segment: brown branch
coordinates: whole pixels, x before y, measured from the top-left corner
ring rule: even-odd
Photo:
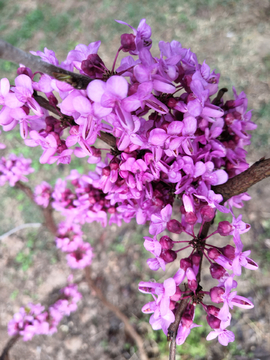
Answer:
[[[270,176],[270,159],[266,159],[262,158],[262,159],[256,162],[249,168],[240,174],[228,180],[225,184],[215,186],[211,187],[214,192],[223,196],[223,203],[229,199],[233,196],[235,196],[245,192],[252,186],[264,179]]]
[[[37,205],[35,201],[34,200],[34,194],[30,187],[26,185],[23,182],[19,181],[15,184],[15,187],[19,189],[25,193],[28,197],[35,205],[39,207],[42,212],[44,219],[44,225],[55,237],[57,234],[57,226],[55,223],[52,212],[54,212],[50,204],[47,208],[43,208],[42,206]]]
[[[34,72],[38,71],[39,72],[45,73],[57,79],[58,80],[66,82],[72,86],[77,89],[86,89],[88,85],[92,80],[88,77],[80,74],[69,71],[43,61],[40,58],[15,47],[1,39],[0,40],[0,58],[9,61],[13,62],[17,64],[22,64],[25,66],[30,68]]]
[[[0,360],[10,360],[9,355],[9,351],[15,344],[19,339],[20,337],[20,335],[16,335],[11,338],[10,338],[4,348],[0,357]]]
[[[137,345],[141,358],[141,360],[148,360],[148,358],[144,349],[143,341],[142,339],[132,326],[128,318],[122,313],[120,309],[108,301],[101,290],[101,289],[96,286],[95,283],[91,277],[90,268],[91,267],[86,267],[85,270],[85,277],[88,285],[91,290],[92,290],[102,303],[104,305],[110,310],[124,323],[125,327],[125,328],[128,333],[133,339]]]
[[[176,352],[176,337],[177,333],[181,320],[183,314],[188,304],[189,300],[189,298],[187,298],[182,300],[181,300],[176,311],[175,316],[175,321],[169,326],[168,331],[168,337],[171,341],[170,345],[170,349],[169,360],[175,360]]]

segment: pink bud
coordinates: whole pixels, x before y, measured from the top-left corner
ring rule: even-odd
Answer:
[[[224,276],[224,275],[226,272],[226,270],[220,265],[216,263],[212,263],[210,267],[210,271],[211,275],[214,279],[219,279]]]
[[[201,216],[202,214],[202,218],[205,222],[209,222],[214,218],[215,214],[215,209],[211,207],[208,205],[204,206],[200,209]]]
[[[132,34],[126,34],[126,33],[121,35],[121,40],[122,50],[123,52],[134,51],[136,48],[135,40],[135,36]]]
[[[192,290],[194,293],[196,290],[198,285],[197,283],[195,274],[192,268],[188,267],[186,271],[186,275],[188,280],[188,285],[191,291]]]
[[[221,297],[225,292],[225,290],[223,288],[219,287],[212,287],[214,288],[210,289],[210,293],[211,301],[215,303],[220,303],[224,301],[222,297]]]
[[[226,246],[220,249],[220,250],[224,256],[225,256],[230,260],[234,260],[235,256],[235,249],[234,247],[230,245],[226,245]]]
[[[109,176],[110,174],[110,167],[108,166],[102,169],[102,175]]]
[[[174,108],[176,105],[178,101],[174,98],[172,97],[170,98],[169,99],[167,103],[167,106],[171,108]]]
[[[207,315],[207,317],[206,318],[209,325],[212,329],[218,329],[220,326],[221,320],[212,315]]]
[[[174,219],[171,219],[167,224],[167,228],[170,232],[178,234],[181,234],[183,230],[183,227],[180,222]]]
[[[218,316],[220,309],[212,305],[208,305],[207,308],[207,313],[210,315],[212,315],[216,317]]]
[[[201,259],[201,255],[200,257],[199,253],[194,253],[191,258],[192,262],[193,265],[198,266],[199,266]]]
[[[166,250],[171,250],[173,248],[174,244],[172,240],[173,239],[171,239],[167,236],[162,236],[160,240],[159,241],[161,245],[162,248]]]
[[[208,255],[210,259],[214,260],[218,258],[220,256],[220,252],[216,249],[214,248],[212,248],[208,250]]]
[[[194,225],[196,223],[197,219],[197,217],[195,213],[193,212],[187,212],[185,216],[185,218],[186,222],[190,225]]]
[[[217,232],[218,230],[218,233],[222,236],[228,236],[231,232],[233,228],[231,224],[227,221],[221,221],[223,222],[219,222]]]
[[[188,270],[186,269],[192,266],[192,264],[191,259],[189,258],[184,258],[180,260],[180,268],[184,270],[184,271]]]
[[[177,257],[177,253],[175,251],[171,250],[166,250],[162,249],[160,256],[160,258],[161,258],[167,263],[173,262]]]
[[[171,300],[170,298],[170,300],[169,309],[172,310],[174,310],[176,305],[176,302]]]
[[[79,126],[77,125],[73,126],[72,126],[69,131],[70,135],[78,135],[79,133]]]
[[[181,291],[179,287],[177,285],[176,290],[176,291],[174,295],[169,298],[174,301],[179,301],[181,297],[182,292]]]

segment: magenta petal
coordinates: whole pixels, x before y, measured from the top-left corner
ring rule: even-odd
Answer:
[[[207,336],[206,339],[208,341],[215,339],[219,334],[219,333],[215,331],[211,331]]]
[[[22,74],[15,78],[15,83],[16,87],[23,87],[28,89],[32,94],[32,91],[33,93],[32,82],[29,76],[25,75],[26,74]]]
[[[160,304],[160,313],[162,317],[166,315],[167,314],[169,310],[170,300],[168,296],[164,296],[161,301]]]
[[[185,272],[181,267],[176,273],[173,278],[177,286],[184,280],[185,276]]]
[[[67,137],[66,142],[66,146],[69,147],[73,146],[74,145],[78,142],[78,136],[74,135],[71,135]]]
[[[154,145],[163,146],[163,145],[165,141],[168,137],[168,135],[165,130],[156,128],[158,129],[155,129],[151,130],[149,138],[149,143],[153,144]]]
[[[91,104],[89,100],[83,96],[78,96],[73,99],[73,106],[75,110],[81,114],[87,114],[91,113],[92,108]]]
[[[229,342],[233,342],[235,340],[235,336],[234,336],[233,332],[230,331],[225,329],[224,331],[219,334],[218,339],[219,343],[224,346],[227,346]]]
[[[153,80],[153,88],[158,91],[164,93],[174,93],[175,91],[175,87],[172,85],[168,83],[158,80],[154,79],[156,80]]]
[[[6,78],[4,78],[0,80],[0,95],[1,93],[4,98],[9,92],[10,88],[10,84],[8,79]]]
[[[8,93],[5,98],[5,105],[9,107],[9,108],[13,108],[20,107],[24,105],[24,102],[19,101],[15,94],[13,93]]]
[[[197,99],[193,100],[192,100],[188,102],[187,107],[189,114],[195,117],[199,116],[200,115],[202,111],[202,107],[200,103]]]
[[[161,213],[162,219],[164,222],[168,222],[171,218],[172,212],[172,207],[169,203],[167,206],[166,204],[166,207],[161,210]]]
[[[184,127],[182,132],[184,136],[190,136],[194,134],[197,128],[197,120],[192,116],[188,116],[183,119],[184,124]]]
[[[215,171],[214,173],[217,177],[218,178],[217,182],[212,185],[218,185],[226,183],[228,179],[228,173],[225,171],[220,169],[220,170]]]
[[[174,121],[170,123],[167,129],[167,133],[171,135],[179,135],[181,132],[183,127],[183,123],[179,121]]]
[[[40,163],[43,164],[47,163],[50,157],[54,155],[56,153],[56,149],[54,148],[50,148],[46,150],[45,150],[39,160],[40,160]]]
[[[254,305],[251,301],[244,297],[237,295],[231,300],[231,303],[232,305],[246,309],[250,309],[254,307]]]
[[[218,118],[224,115],[224,111],[220,108],[211,104],[206,104],[202,111],[202,116],[204,116]]]
[[[151,94],[145,102],[147,106],[153,109],[162,114],[164,114],[168,113],[169,110],[168,110],[167,106],[157,99]]]
[[[165,295],[169,297],[174,295],[176,291],[176,286],[175,282],[173,278],[169,278],[164,281]]]
[[[106,83],[106,93],[107,91],[117,99],[125,99],[123,98],[127,97],[128,87],[128,83],[125,78],[116,75],[111,77],[110,77]]]
[[[106,84],[103,81],[99,80],[95,80],[91,82],[90,82],[88,86],[87,87],[87,94],[89,98],[93,101],[101,103],[101,98],[104,93],[106,88]]]
[[[132,96],[126,98],[122,100],[121,105],[124,109],[125,111],[130,112],[137,110],[141,105],[141,101],[139,100],[138,100],[136,95],[132,95]]]

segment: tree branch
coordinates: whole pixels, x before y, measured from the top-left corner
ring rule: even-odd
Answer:
[[[46,62],[42,61],[40,58],[15,47],[0,38],[0,58],[9,61],[13,62],[17,64],[22,64],[25,66],[30,68],[34,72],[38,71],[50,75],[58,80],[66,82],[72,86],[77,89],[86,89],[88,85],[92,80],[88,77],[83,75],[66,70]]]
[[[16,335],[9,339],[9,340],[4,348],[0,357],[0,360],[10,360],[9,355],[9,351],[15,344],[19,339],[20,337],[20,335]]]
[[[39,207],[43,214],[44,220],[44,225],[55,237],[57,234],[57,226],[55,223],[53,216],[53,210],[50,204],[47,208],[43,208],[42,206],[38,206],[34,200],[34,194],[30,187],[26,185],[23,182],[19,181],[14,186],[24,192],[35,205]]]
[[[211,187],[214,192],[223,196],[223,203],[230,199],[233,196],[235,196],[245,192],[252,186],[264,179],[270,176],[270,159],[265,159],[263,158],[256,162],[249,168],[243,172],[228,180],[225,184],[215,186]]]
[[[124,323],[125,327],[125,328],[128,333],[133,339],[137,345],[141,358],[141,360],[148,360],[148,358],[144,349],[143,340],[135,330],[131,324],[128,318],[122,313],[120,309],[108,301],[101,290],[101,289],[96,286],[95,283],[91,277],[90,271],[90,267],[86,267],[85,270],[85,276],[87,283],[89,287],[96,295],[102,303],[104,305],[110,310]]]

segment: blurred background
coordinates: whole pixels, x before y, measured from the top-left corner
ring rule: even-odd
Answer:
[[[176,40],[196,53],[200,64],[204,61],[214,70],[221,73],[220,86],[230,89],[226,99],[232,98],[232,86],[236,86],[237,92],[245,91],[249,100],[249,109],[253,109],[253,120],[258,126],[253,135],[248,157],[250,163],[269,155],[270,136],[270,36],[270,0],[201,0],[111,1],[50,0],[36,1],[0,0],[0,37],[26,51],[43,51],[44,47],[53,50],[60,62],[66,58],[67,53],[80,43],[87,44],[99,40],[103,41],[98,54],[109,68],[120,43],[120,35],[130,29],[117,23],[113,19],[123,20],[136,28],[143,17],[152,28],[152,54],[158,56],[158,42]],[[251,298],[256,307],[249,311],[235,310],[232,328],[237,340],[224,349],[216,340],[209,343],[204,339],[210,330],[200,309],[196,310],[196,323],[203,326],[192,331],[187,341],[178,351],[177,359],[238,359],[270,359],[270,301],[270,185],[269,178],[249,190],[253,199],[244,205],[243,220],[251,224],[252,228],[243,238],[245,249],[252,249],[251,258],[260,264],[258,272],[244,271],[239,283],[238,294]],[[147,228],[138,227],[134,221],[119,228],[115,226],[104,229],[97,225],[85,227],[86,240],[92,244],[95,250],[92,274],[108,298],[126,314],[144,339],[151,359],[167,359],[168,349],[166,338],[161,331],[153,332],[148,322],[148,316],[142,314],[140,309],[151,297],[137,293],[137,285],[139,281],[153,278],[159,282],[164,280],[164,272],[150,272],[145,263],[148,256],[142,245],[144,236],[148,235]],[[0,350],[8,340],[7,324],[15,312],[30,301],[48,303],[65,283],[70,271],[66,264],[65,256],[56,251],[53,237],[43,227],[23,230],[0,241]],[[19,342],[12,351],[12,359],[42,360],[49,359],[59,360],[75,358],[81,360],[138,359],[137,348],[124,331],[123,324],[92,295],[82,280],[78,286],[83,295],[78,311],[63,321],[57,334],[52,337],[38,336],[28,343]],[[0,141],[6,144],[7,148],[1,152],[2,157],[10,152],[32,158],[36,172],[29,177],[32,188],[45,179],[53,185],[58,177],[65,177],[71,168],[76,168],[81,172],[92,170],[85,160],[74,159],[70,166],[39,165],[40,150],[25,147],[18,131],[0,135]],[[22,223],[42,222],[41,216],[24,195],[13,188],[6,186],[0,189],[2,213],[0,220],[0,235]],[[0,60],[0,77],[8,77],[12,83],[16,73],[16,65]],[[176,266],[168,266],[166,275],[175,274]],[[77,281],[83,278],[80,270],[73,272]],[[204,284],[211,281],[207,271],[203,278]]]

